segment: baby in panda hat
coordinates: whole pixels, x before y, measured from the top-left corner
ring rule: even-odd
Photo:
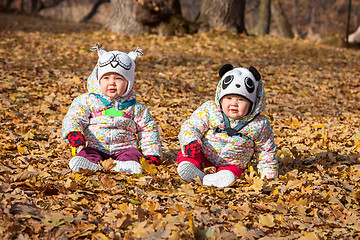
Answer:
[[[161,143],[157,124],[147,108],[136,100],[136,96],[132,88],[134,83],[135,59],[142,55],[142,51],[138,49],[127,54],[119,51],[106,51],[102,49],[96,44],[91,50],[96,50],[98,53],[98,62],[88,79],[87,84],[88,92],[81,95],[73,101],[63,121],[62,135],[65,141],[69,143],[72,147],[82,147],[75,157],[70,160],[69,165],[72,170],[76,173],[80,169],[87,169],[94,170],[102,168],[100,162],[109,158],[114,159],[115,166],[112,171],[120,172],[141,173],[141,169],[140,158],[144,157],[152,164],[158,165],[162,156]]]
[[[230,64],[225,64],[219,71],[220,81],[217,86],[215,100],[206,102],[200,106],[182,126],[179,135],[179,139],[181,147],[177,159],[178,165],[177,170],[179,175],[183,180],[188,181],[198,176],[202,181],[203,185],[214,186],[221,188],[230,186],[241,176],[248,163],[254,158],[258,161],[257,168],[261,178],[274,179],[278,174],[278,162],[276,156],[277,149],[274,140],[273,132],[267,117],[261,114],[266,105],[265,93],[260,74],[254,67],[247,68],[235,68]],[[205,174],[201,169],[211,166],[216,166],[217,172],[212,174]]]

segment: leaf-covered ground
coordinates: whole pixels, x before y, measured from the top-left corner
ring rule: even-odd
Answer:
[[[0,239],[7,239],[162,239],[360,239],[360,130],[360,72],[359,67],[360,51],[319,45],[308,41],[239,35],[216,31],[204,34],[158,38],[154,36],[127,37],[105,31],[95,25],[77,25],[8,14],[0,14],[0,134]],[[86,80],[97,59],[96,53],[88,50],[95,43],[101,43],[106,50],[116,49],[128,52],[140,46],[145,54],[137,63],[135,90],[139,100],[148,107],[159,125],[165,154],[163,165],[154,169],[144,164],[144,175],[116,174],[108,171],[72,173],[67,166],[72,151],[61,139],[61,122],[72,100],[86,90]],[[179,149],[177,135],[181,125],[201,103],[214,98],[218,69],[225,63],[246,67],[255,66],[262,74],[267,93],[268,105],[265,113],[271,121],[279,151],[280,177],[278,181],[262,181],[256,174],[256,163],[252,163],[235,185],[224,189],[216,189],[182,181],[176,173],[176,154]]]

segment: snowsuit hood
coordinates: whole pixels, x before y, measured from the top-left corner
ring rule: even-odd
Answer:
[[[221,109],[220,101],[222,97],[232,94],[239,95],[244,97],[252,103],[251,109],[249,113],[245,116],[237,120],[240,122],[245,123],[251,121],[254,117],[258,115],[265,109],[266,105],[266,99],[264,87],[260,75],[255,68],[251,67],[249,69],[243,68],[238,68],[232,69],[231,65],[231,69],[224,74],[221,70],[227,65],[224,65],[219,72],[220,77],[222,77],[218,84],[216,89],[215,100],[215,104]],[[240,88],[236,87],[241,84]],[[252,86],[254,87],[249,87],[249,85]]]

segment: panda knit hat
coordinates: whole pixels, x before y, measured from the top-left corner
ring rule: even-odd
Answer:
[[[99,59],[98,60],[98,69],[97,76],[98,84],[104,74],[112,72],[117,73],[123,76],[128,82],[127,90],[125,92],[122,97],[127,95],[131,90],[133,86],[134,82],[135,62],[136,58],[141,57],[143,54],[141,49],[137,49],[127,54],[123,52],[117,51],[110,51],[108,52],[103,49],[101,49],[101,45],[95,44],[90,50],[92,51],[97,50]]]
[[[221,78],[221,83],[219,97],[219,103],[223,97],[227,95],[237,95],[241,96],[250,101],[251,105],[250,110],[249,108],[249,113],[253,111],[256,107],[257,89],[258,85],[261,80],[261,76],[259,72],[252,66],[248,69],[244,68],[235,68],[230,64],[226,64],[219,69],[219,75]]]

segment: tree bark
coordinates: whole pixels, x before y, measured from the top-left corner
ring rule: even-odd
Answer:
[[[110,2],[110,0],[98,0],[94,6],[93,6],[91,10],[80,22],[86,22],[92,18],[96,13],[100,5],[107,2]]]
[[[226,30],[239,33],[246,32],[244,17],[245,15],[245,6],[246,0],[202,0],[200,11],[200,15],[198,21],[199,26],[201,31],[207,31],[214,28]]]
[[[181,9],[179,0],[169,0],[165,1],[161,0],[149,0],[145,1],[133,0],[111,0],[111,8],[112,10],[110,19],[107,25],[107,28],[115,32],[120,32],[127,35],[134,35],[144,33],[153,33],[162,35],[170,35],[174,34],[178,31],[188,32],[186,28],[187,24],[186,20],[181,15]]]
[[[270,5],[270,1],[272,0],[260,0],[258,15],[258,22],[256,28],[256,32],[260,35],[264,35],[269,34],[270,30],[271,14]]]
[[[130,35],[134,35],[145,32],[146,27],[140,23],[136,21],[136,3],[132,0],[111,0],[111,13],[109,21],[107,25],[107,28],[115,32],[121,32]]]
[[[291,27],[283,10],[281,4],[279,0],[271,0],[271,12],[274,19],[278,28],[279,32],[280,35],[284,37],[291,38],[295,37],[294,36],[293,31],[292,33]]]

